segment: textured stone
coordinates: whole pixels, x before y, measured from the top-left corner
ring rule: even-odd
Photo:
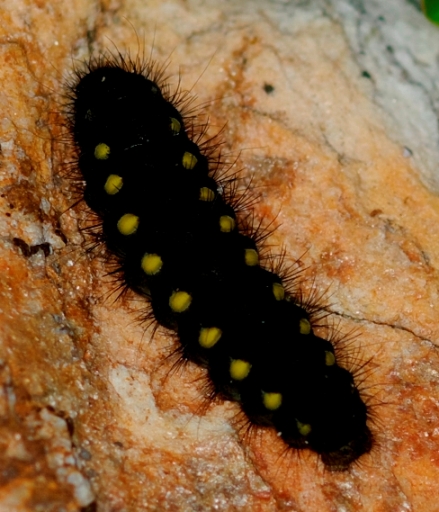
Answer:
[[[437,114],[439,33],[409,1],[220,2],[198,1],[11,2],[3,1],[0,34],[0,142],[2,151],[0,173],[0,423],[1,434],[0,509],[5,510],[148,510],[353,510],[437,510],[435,497],[439,475],[439,388],[438,323],[439,213],[437,164],[439,149]],[[340,353],[356,371],[372,401],[376,448],[345,473],[328,474],[312,453],[284,453],[281,441],[271,431],[245,434],[234,427],[237,408],[232,404],[207,404],[201,370],[189,364],[177,370],[166,356],[177,346],[173,337],[159,330],[154,336],[136,321],[144,310],[143,302],[129,295],[114,303],[114,286],[103,263],[88,252],[81,229],[88,217],[84,207],[69,208],[78,199],[66,176],[72,156],[62,125],[63,84],[76,62],[106,50],[149,54],[153,44],[152,57],[166,64],[174,86],[180,70],[182,87],[197,95],[210,117],[212,135],[223,128],[223,153],[248,184],[251,175],[261,197],[255,213],[280,226],[268,241],[276,253],[285,247],[287,261],[298,261],[308,279],[301,284],[305,296],[324,296],[339,338],[350,340],[340,344]]]

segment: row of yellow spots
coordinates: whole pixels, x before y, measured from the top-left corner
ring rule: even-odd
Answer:
[[[198,341],[200,346],[206,349],[211,349],[219,342],[223,334],[221,329],[217,327],[204,327],[200,329]],[[187,292],[183,290],[176,290],[171,295],[169,301],[169,305],[172,311],[176,313],[182,313],[189,309],[192,302],[192,296]],[[229,373],[232,380],[241,381],[248,377],[251,369],[251,363],[240,359],[236,359],[231,361],[229,369]],[[141,267],[147,275],[155,275],[159,273],[164,263],[158,254],[145,254],[141,261]],[[280,407],[282,402],[282,395],[279,393],[263,393],[263,402],[264,406],[267,410],[274,411]],[[279,283],[273,283],[272,290],[274,297],[278,300],[283,300],[285,293],[283,286]],[[301,334],[309,334],[311,331],[311,325],[308,319],[302,318],[299,322],[299,329]],[[328,366],[335,364],[335,355],[331,352],[325,350],[325,364]],[[123,227],[130,232],[135,224],[135,220],[127,214],[125,221],[127,225]],[[310,429],[310,425],[306,425],[298,431]],[[247,251],[252,251],[257,254],[252,248]]]
[[[222,330],[217,327],[202,327],[200,331],[198,340],[201,347],[209,349],[215,346],[220,340],[222,336]],[[182,313],[189,308],[193,297],[187,292],[178,289],[172,293],[169,302],[171,310],[177,313]],[[229,368],[229,373],[232,380],[241,381],[248,377],[252,366],[250,362],[240,359],[232,359]],[[124,215],[119,219],[117,226],[120,233],[124,235],[132,235],[137,231],[140,220],[138,216],[129,213]],[[147,275],[156,275],[162,268],[163,262],[160,256],[156,254],[145,254],[141,261],[141,267]],[[262,403],[267,410],[272,411],[279,409],[282,404],[282,394],[277,392],[262,392]],[[104,188],[108,195],[116,195],[123,187],[123,178],[115,174],[110,174],[107,179]],[[220,231],[224,233],[232,232],[236,226],[236,222],[234,218],[228,215],[221,215],[219,221]],[[255,249],[245,249],[244,260],[247,266],[259,266],[259,255]],[[108,160],[111,150],[107,144],[101,143],[95,147],[94,155],[97,160]],[[188,170],[192,170],[196,165],[198,160],[195,155],[187,151],[182,156],[181,165]],[[215,192],[207,187],[201,187],[198,199],[205,202],[212,202],[215,198]],[[276,300],[280,301],[285,298],[285,290],[281,283],[274,282],[272,286],[272,291]],[[308,334],[312,331],[310,323],[306,318],[302,318],[299,323],[300,334]],[[180,132],[181,124],[176,118],[170,118],[170,129],[175,135]],[[300,433],[305,436],[311,431],[311,426],[297,421],[297,426]],[[333,353],[326,351],[326,363],[329,367],[335,363],[335,357]]]

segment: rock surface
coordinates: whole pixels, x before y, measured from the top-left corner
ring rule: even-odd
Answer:
[[[285,2],[251,1],[71,1],[23,2],[5,0],[2,7],[0,115],[0,267],[0,511],[178,510],[333,511],[437,510],[439,471],[439,274],[439,126],[439,29],[430,24],[412,2],[399,0]],[[223,152],[248,181],[251,175],[261,197],[255,212],[279,226],[268,242],[274,248],[285,246],[288,261],[300,260],[304,273],[303,293],[325,295],[341,342],[339,350],[353,368],[368,360],[362,386],[370,397],[377,442],[372,453],[343,473],[327,473],[313,453],[284,453],[282,444],[271,431],[245,436],[234,427],[235,404],[205,404],[202,370],[189,364],[177,371],[167,357],[177,341],[161,329],[152,337],[137,321],[145,305],[131,295],[115,302],[114,286],[102,261],[89,252],[82,226],[88,217],[85,207],[70,208],[77,198],[66,176],[73,157],[62,122],[63,87],[76,63],[107,50],[141,54],[167,64],[171,83],[192,91],[210,119],[212,134],[222,129]]]

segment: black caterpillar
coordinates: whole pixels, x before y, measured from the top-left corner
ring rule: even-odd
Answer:
[[[85,202],[101,219],[101,238],[118,260],[124,284],[150,301],[153,314],[158,323],[178,333],[183,357],[206,367],[216,394],[240,404],[251,424],[274,428],[289,447],[300,449],[307,448],[319,453],[323,462],[330,470],[344,470],[361,455],[370,451],[373,439],[368,425],[368,407],[361,398],[352,374],[338,364],[333,344],[315,335],[312,325],[315,309],[287,290],[287,279],[273,268],[264,268],[260,262],[260,236],[238,213],[240,201],[229,181],[218,178],[219,165],[210,151],[194,138],[194,119],[179,112],[182,102],[163,85],[162,74],[154,68],[115,56],[90,62],[69,86],[68,120],[77,153]]]

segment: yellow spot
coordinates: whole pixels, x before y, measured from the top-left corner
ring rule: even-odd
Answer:
[[[199,335],[199,344],[204,348],[209,349],[213,347],[220,339],[222,335],[221,329],[214,327],[210,327],[208,328],[201,328]]]
[[[182,163],[183,167],[189,170],[193,169],[198,161],[196,157],[192,154],[188,152],[185,152],[182,159]]]
[[[139,225],[139,221],[140,221],[139,217],[133,214],[128,213],[123,215],[119,220],[117,224],[117,227],[120,233],[124,235],[130,235],[134,234],[137,230]]]
[[[235,220],[231,217],[227,215],[224,215],[220,217],[219,222],[220,226],[220,230],[225,233],[231,232],[235,227]]]
[[[249,373],[252,365],[248,362],[240,359],[235,359],[237,360],[232,360],[230,366],[229,371],[231,376],[233,380],[241,381],[247,377]]]
[[[169,299],[169,303],[170,307],[173,311],[177,313],[181,313],[187,310],[192,302],[192,298],[190,294],[184,291],[174,291]]]
[[[114,195],[120,191],[123,185],[123,181],[122,177],[114,174],[110,174],[108,177],[104,186],[105,191],[110,195]]]
[[[268,392],[263,392],[263,403],[266,409],[273,411],[277,410],[281,405],[282,403],[282,394],[280,393]]]
[[[299,432],[302,436],[306,436],[311,432],[312,428],[310,424],[302,423],[300,421],[296,420],[297,427]]]
[[[307,319],[303,318],[302,318],[299,323],[299,329],[301,334],[305,334],[306,335],[310,333],[311,331],[311,325],[309,321]]]
[[[256,250],[252,249],[245,249],[245,264],[248,266],[255,266],[259,264],[259,256]]]
[[[336,358],[335,360],[335,356],[332,352],[328,351],[325,351],[325,363],[327,366],[331,366],[335,364]]]
[[[175,118],[170,118],[170,127],[171,131],[175,134],[178,134],[180,131],[181,127],[181,123]]]
[[[110,154],[110,148],[107,144],[103,143],[99,143],[95,148],[94,153],[95,158],[99,160],[107,160]]]
[[[200,194],[199,199],[202,201],[210,202],[214,200],[215,196],[215,193],[210,188],[206,187],[202,187],[200,190]]]
[[[285,291],[283,286],[279,283],[275,283],[277,282],[273,283],[272,288],[273,294],[276,300],[280,301],[284,299],[285,295]]]
[[[160,272],[163,265],[163,262],[160,256],[156,254],[151,254],[145,253],[141,260],[141,266],[144,272],[148,275],[155,275]]]

